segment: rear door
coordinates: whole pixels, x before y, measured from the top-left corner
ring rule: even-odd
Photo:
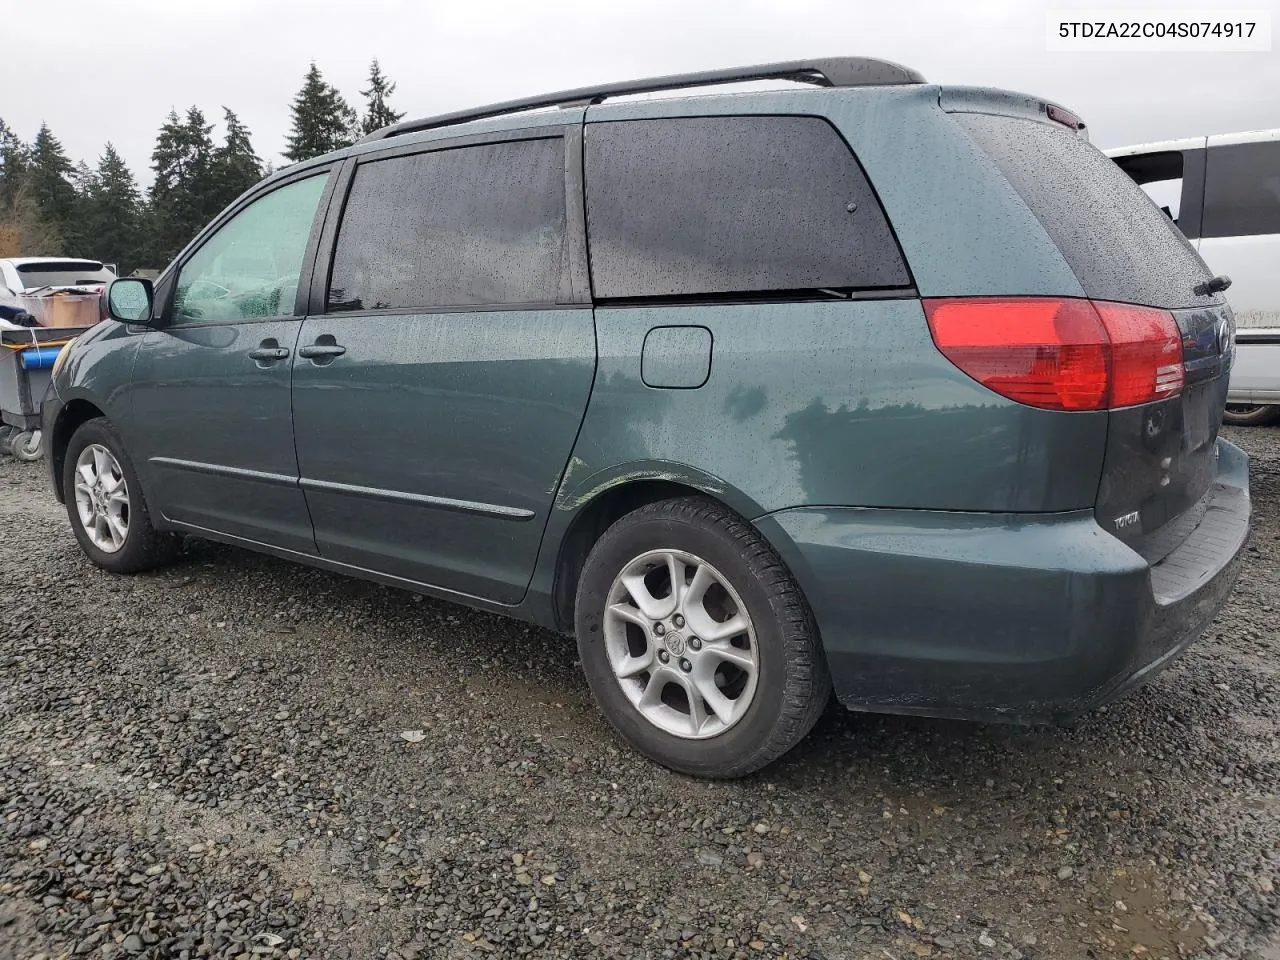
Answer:
[[[550,126],[494,137],[443,141],[397,148],[362,158],[350,182],[328,279],[302,329],[293,370],[293,414],[301,480],[322,557],[500,603],[519,602],[528,584],[549,509],[585,411],[595,369],[595,337],[585,270],[580,171],[580,126]]]
[[[1226,398],[1233,326],[1232,313],[1220,293],[1208,293],[1203,285],[1213,275],[1184,235],[1117,165],[1065,126],[994,114],[957,113],[956,120],[991,159],[1043,226],[1091,300],[1141,305],[1170,311],[1182,339],[1184,386],[1178,395],[1158,402],[1112,410],[1096,511],[1100,524],[1155,562],[1178,545],[1180,525],[1166,526],[1194,509],[1216,477],[1216,440]]]

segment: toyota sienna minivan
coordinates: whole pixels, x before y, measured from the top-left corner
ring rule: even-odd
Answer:
[[[110,572],[138,572],[173,558],[182,535],[218,540],[575,633],[587,682],[606,717],[636,749],[679,771],[716,778],[749,774],[802,739],[833,695],[851,710],[1031,722],[1069,719],[1151,676],[1202,632],[1230,592],[1250,515],[1246,456],[1218,436],[1232,356],[1233,319],[1216,278],[1166,216],[1088,140],[1074,113],[1033,96],[926,83],[916,71],[882,61],[851,58],[786,63],[575,90],[387,127],[352,147],[280,170],[233,203],[155,281],[115,280],[107,296],[112,319],[80,337],[61,357],[44,415],[54,486],[87,557]],[[794,82],[790,88],[639,99],[627,95],[761,79]]]

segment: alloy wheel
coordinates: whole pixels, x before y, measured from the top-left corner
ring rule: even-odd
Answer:
[[[604,646],[614,675],[630,702],[647,721],[669,734],[686,739],[705,739],[726,732],[743,718],[755,695],[759,671],[758,647],[753,625],[744,603],[727,579],[712,565],[691,553],[675,550],[657,550],[644,553],[627,563],[610,588],[603,625]]]
[[[114,553],[122,549],[128,534],[130,510],[129,493],[123,471],[118,461],[106,446],[94,443],[85,447],[76,460],[74,491],[77,513],[83,529],[92,544],[105,553]]]

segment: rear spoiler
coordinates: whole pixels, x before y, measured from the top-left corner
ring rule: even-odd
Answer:
[[[944,86],[939,89],[939,105],[947,113],[979,113],[1028,119],[1056,126],[1060,125],[1072,130],[1083,139],[1088,140],[1087,125],[1073,112],[1055,103],[1027,95],[995,88],[955,86]]]

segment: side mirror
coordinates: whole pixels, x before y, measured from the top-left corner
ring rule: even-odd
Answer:
[[[150,280],[138,278],[121,278],[111,282],[107,291],[107,304],[109,315],[120,323],[151,325],[154,299],[153,287]]]

